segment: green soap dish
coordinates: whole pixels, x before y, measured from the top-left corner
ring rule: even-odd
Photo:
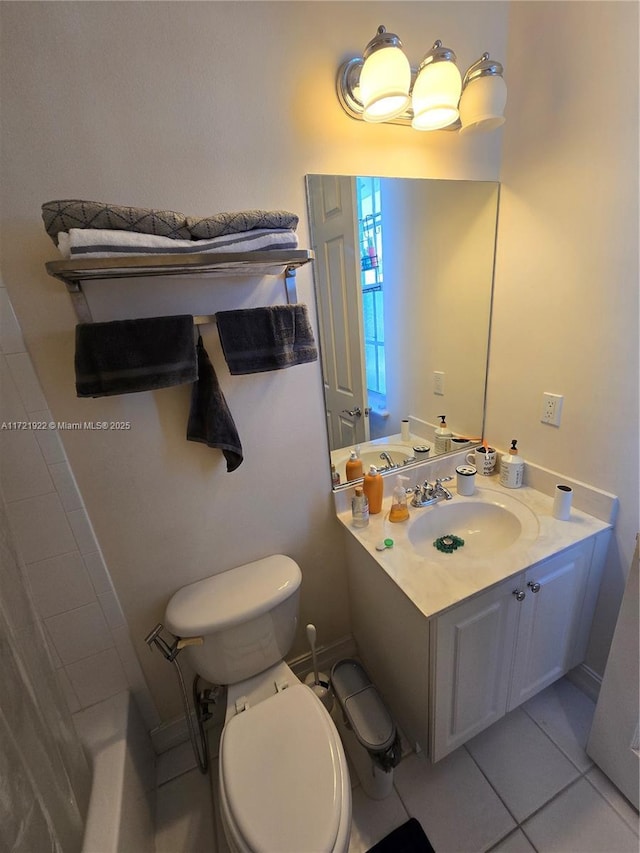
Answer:
[[[433,542],[433,546],[443,553],[451,553],[460,547],[464,546],[465,543],[463,539],[453,534],[449,534],[440,537]]]

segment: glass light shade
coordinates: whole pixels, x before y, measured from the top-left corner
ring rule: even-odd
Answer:
[[[495,129],[504,123],[504,110],[507,98],[507,91],[506,84],[502,76],[496,75],[488,75],[476,78],[469,82],[462,94],[460,105],[461,133],[476,130],[487,131]]]
[[[445,60],[428,63],[420,72],[414,86],[412,96],[412,105],[414,116],[412,123],[413,128],[419,130],[433,130],[448,126],[458,119],[458,103],[460,99],[462,85],[461,74],[454,61]]]
[[[411,80],[411,69],[408,59],[400,48],[391,46],[374,51],[365,61],[360,74],[360,96],[364,109],[363,117],[366,122],[382,122],[400,115],[409,105],[409,91]]]

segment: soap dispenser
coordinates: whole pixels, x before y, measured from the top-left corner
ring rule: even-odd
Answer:
[[[376,514],[381,511],[383,498],[383,479],[375,465],[371,465],[367,473],[364,478],[363,487],[364,494],[368,497],[369,509],[370,514]]]
[[[409,511],[407,503],[407,494],[403,482],[408,482],[409,478],[405,476],[399,475],[396,478],[396,485],[393,491],[392,501],[389,516],[389,522],[401,522],[409,519]]]
[[[523,482],[524,462],[518,455],[517,440],[513,439],[511,443],[512,445],[507,454],[502,455],[500,465],[500,484],[508,488],[518,488],[522,486]]]
[[[346,463],[346,480],[351,481],[363,477],[363,465],[361,460],[358,456],[357,452],[355,449],[351,451],[349,460]]]
[[[355,493],[352,499],[352,523],[354,527],[359,528],[366,527],[369,522],[369,506],[367,496],[364,494],[363,487],[359,486],[355,488]]]
[[[435,430],[435,453],[440,454],[448,452],[451,448],[451,439],[453,435],[447,425],[445,415],[439,415],[441,422]]]

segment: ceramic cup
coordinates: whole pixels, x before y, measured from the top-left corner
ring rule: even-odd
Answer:
[[[473,495],[475,490],[475,484],[476,468],[472,466],[462,465],[456,468],[457,483],[456,486],[458,495],[467,496]]]
[[[466,461],[471,465],[475,466],[479,475],[487,476],[493,473],[496,463],[497,454],[495,449],[491,448],[477,447],[475,451],[467,454]]]

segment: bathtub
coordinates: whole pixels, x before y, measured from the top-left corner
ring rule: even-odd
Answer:
[[[82,853],[155,853],[155,754],[136,705],[130,693],[122,692],[91,707],[73,714],[73,719],[76,730],[90,758],[93,775]]]

